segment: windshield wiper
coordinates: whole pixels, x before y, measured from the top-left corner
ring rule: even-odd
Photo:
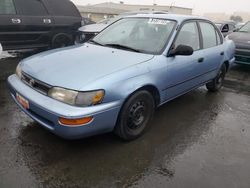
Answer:
[[[131,47],[126,46],[118,44],[114,44],[110,43],[111,44],[104,44],[104,46],[112,47],[120,49],[129,50],[130,51],[137,52],[141,53],[143,51],[136,49],[135,49]]]
[[[89,39],[89,42],[97,45],[104,46],[104,45],[100,43],[95,41],[96,40],[91,39],[90,41]]]
[[[248,31],[240,30],[237,32],[249,33]]]

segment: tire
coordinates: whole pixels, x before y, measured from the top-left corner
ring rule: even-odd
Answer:
[[[126,141],[130,141],[135,139],[141,136],[145,131],[148,126],[149,123],[153,116],[155,109],[155,102],[153,96],[147,91],[139,91],[134,94],[126,101],[121,110],[118,119],[117,124],[114,131],[116,135],[117,135],[121,138]]]
[[[217,78],[215,78],[210,82],[206,84],[206,89],[207,87],[208,91],[215,92],[219,91],[223,85],[225,77],[227,71],[226,70],[226,66],[227,65],[223,64],[219,72],[216,77]]]
[[[68,35],[70,34],[58,33],[60,34],[55,35],[52,41],[51,48],[53,49],[65,47],[69,46],[73,44],[72,40],[72,36]]]

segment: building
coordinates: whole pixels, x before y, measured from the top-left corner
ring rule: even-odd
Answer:
[[[136,11],[162,11],[174,13],[179,14],[185,14],[190,15],[192,14],[192,10],[191,8],[187,8],[174,6],[161,6],[154,4],[156,5],[136,5],[124,4],[123,2],[119,3],[115,3],[107,2],[108,3],[103,3],[99,4],[84,6],[77,6],[82,16],[90,18],[94,21],[99,21],[106,18],[111,17],[113,17],[117,15],[125,12]]]
[[[233,15],[234,16],[241,16],[243,20],[243,22],[245,22],[250,21],[250,13],[248,12],[234,12],[233,14],[219,13],[205,13],[204,16],[205,17],[215,22],[227,21],[231,19],[229,18]]]

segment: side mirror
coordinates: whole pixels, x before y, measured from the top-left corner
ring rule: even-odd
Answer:
[[[179,55],[182,56],[188,56],[192,55],[194,51],[192,47],[184,45],[180,45],[178,46],[174,49],[170,50],[169,55],[167,55],[171,57]]]
[[[236,28],[232,31],[235,32],[237,32],[241,29],[237,28]]]

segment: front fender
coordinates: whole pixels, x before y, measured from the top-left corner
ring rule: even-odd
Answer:
[[[224,62],[228,62],[232,64],[235,56],[235,52],[236,48],[235,43],[231,40],[225,40],[224,44],[225,52],[225,57]]]
[[[142,87],[147,86],[153,86],[157,88],[160,92],[160,90],[156,85],[156,80],[152,74],[152,73],[149,67],[150,67],[150,62],[145,62],[134,66],[133,66],[129,68],[112,74],[96,81],[85,86],[85,87],[81,89],[85,91],[89,90],[104,89],[105,91],[105,97],[103,102],[106,103],[118,100],[124,100],[132,93]]]

